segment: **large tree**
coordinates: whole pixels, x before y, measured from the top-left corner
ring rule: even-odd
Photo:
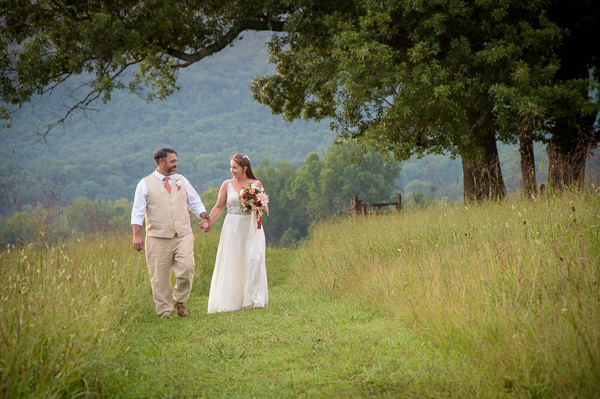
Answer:
[[[522,92],[531,91],[550,81],[556,69],[555,50],[563,30],[545,16],[545,2],[496,1],[394,1],[354,0],[330,14],[319,14],[310,25],[317,28],[307,32],[300,29],[271,42],[270,50],[278,73],[253,81],[254,97],[288,119],[332,117],[338,134],[356,138],[385,150],[392,150],[397,159],[406,159],[414,154],[443,153],[462,157],[465,201],[503,197],[506,193],[500,168],[496,140],[516,141],[516,129],[503,129],[499,121],[499,107],[505,104],[503,87]],[[514,114],[518,111],[513,105],[505,113]]]
[[[282,32],[271,39],[269,48],[278,73],[253,81],[255,98],[289,120],[302,117],[317,119],[332,118],[332,127],[342,137],[353,137],[365,145],[370,144],[400,160],[415,154],[444,153],[462,157],[466,200],[503,196],[505,192],[495,140],[516,141],[517,129],[502,128],[500,114],[518,120],[518,101],[535,104],[545,120],[556,120],[555,126],[561,126],[561,113],[571,106],[575,113],[594,114],[590,99],[565,105],[559,92],[574,81],[569,76],[556,87],[551,84],[561,64],[561,38],[576,26],[558,10],[567,0],[492,1],[440,0],[369,0],[295,1],[259,0],[248,2],[220,0],[34,0],[0,0],[0,22],[2,117],[10,119],[10,113],[37,94],[50,93],[75,74],[89,77],[89,91],[72,87],[64,116],[55,123],[63,123],[75,110],[84,110],[96,100],[109,101],[113,90],[126,89],[151,99],[167,97],[176,87],[177,71],[236,43],[246,29]],[[137,67],[134,78],[123,78],[126,70]],[[573,83],[580,86],[591,80],[582,78]]]
[[[545,142],[549,161],[549,184],[557,189],[583,184],[586,161],[600,140],[600,129],[595,124],[600,107],[598,74],[600,70],[600,12],[592,0],[555,0],[545,5],[545,16],[561,28],[560,40],[553,48],[554,58],[551,79],[539,79],[538,72],[525,69],[519,74],[521,85],[498,84],[494,89],[503,106],[497,108],[504,123],[513,124],[508,130],[516,131],[520,145],[524,186],[531,188],[535,181],[533,169],[533,139]]]
[[[549,183],[554,186],[582,185],[584,180],[585,166],[587,159],[600,140],[600,129],[595,124],[600,107],[598,78],[600,71],[600,13],[597,2],[593,0],[556,1],[549,9],[550,16],[567,29],[562,44],[558,50],[558,56],[561,61],[556,77],[556,86],[552,90],[548,90],[548,113],[553,117],[552,134],[547,147],[550,164]]]

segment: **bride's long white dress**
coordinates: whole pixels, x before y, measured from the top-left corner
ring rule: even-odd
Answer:
[[[208,313],[239,310],[243,307],[265,307],[268,303],[268,290],[265,260],[265,240],[264,229],[251,229],[250,223],[256,223],[256,218],[245,212],[238,194],[229,180],[227,183],[227,211],[221,233],[211,284],[208,303]]]

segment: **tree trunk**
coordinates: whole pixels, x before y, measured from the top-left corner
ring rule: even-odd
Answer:
[[[462,157],[464,184],[464,199],[465,203],[491,199],[495,200],[504,198],[506,195],[506,189],[503,180],[495,137],[495,134],[492,129],[486,129],[486,132],[477,132],[481,134],[474,140],[478,146],[476,150],[461,155]]]
[[[567,189],[573,187],[582,188],[584,183],[586,162],[592,151],[598,143],[598,134],[593,132],[592,127],[595,119],[595,115],[587,117],[581,117],[580,124],[574,125],[563,119],[558,119],[553,130],[553,134],[546,148],[549,161],[548,183],[550,188],[559,189]]]
[[[521,166],[523,186],[524,194],[528,197],[537,193],[537,183],[535,171],[534,154],[533,139],[531,133],[525,133],[520,135],[519,140],[519,149],[521,161]]]

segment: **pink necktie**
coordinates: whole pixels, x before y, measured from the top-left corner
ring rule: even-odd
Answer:
[[[171,191],[171,187],[169,183],[169,179],[168,177],[164,177],[164,183],[165,181],[164,185],[167,190],[169,193],[170,195]]]

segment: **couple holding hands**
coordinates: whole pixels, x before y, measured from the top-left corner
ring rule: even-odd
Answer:
[[[188,315],[185,303],[189,297],[193,281],[195,263],[193,247],[194,241],[189,210],[201,219],[199,225],[207,233],[226,207],[227,212],[221,232],[208,300],[208,313],[238,310],[242,308],[262,308],[268,304],[268,292],[265,262],[265,237],[260,218],[262,212],[250,206],[257,198],[247,199],[243,192],[260,192],[263,186],[254,176],[248,156],[236,153],[230,160],[231,179],[224,181],[220,188],[216,204],[208,215],[199,195],[186,178],[176,173],[177,153],[172,149],[164,148],[157,151],[154,156],[157,167],[155,171],[141,180],[137,186],[132,210],[133,246],[138,251],[145,250],[156,312],[162,318],[170,318],[173,311],[183,318]],[[145,245],[141,231],[144,218],[146,223],[146,240]],[[171,287],[171,274],[175,274],[175,285]],[[265,206],[269,198],[263,195]]]

